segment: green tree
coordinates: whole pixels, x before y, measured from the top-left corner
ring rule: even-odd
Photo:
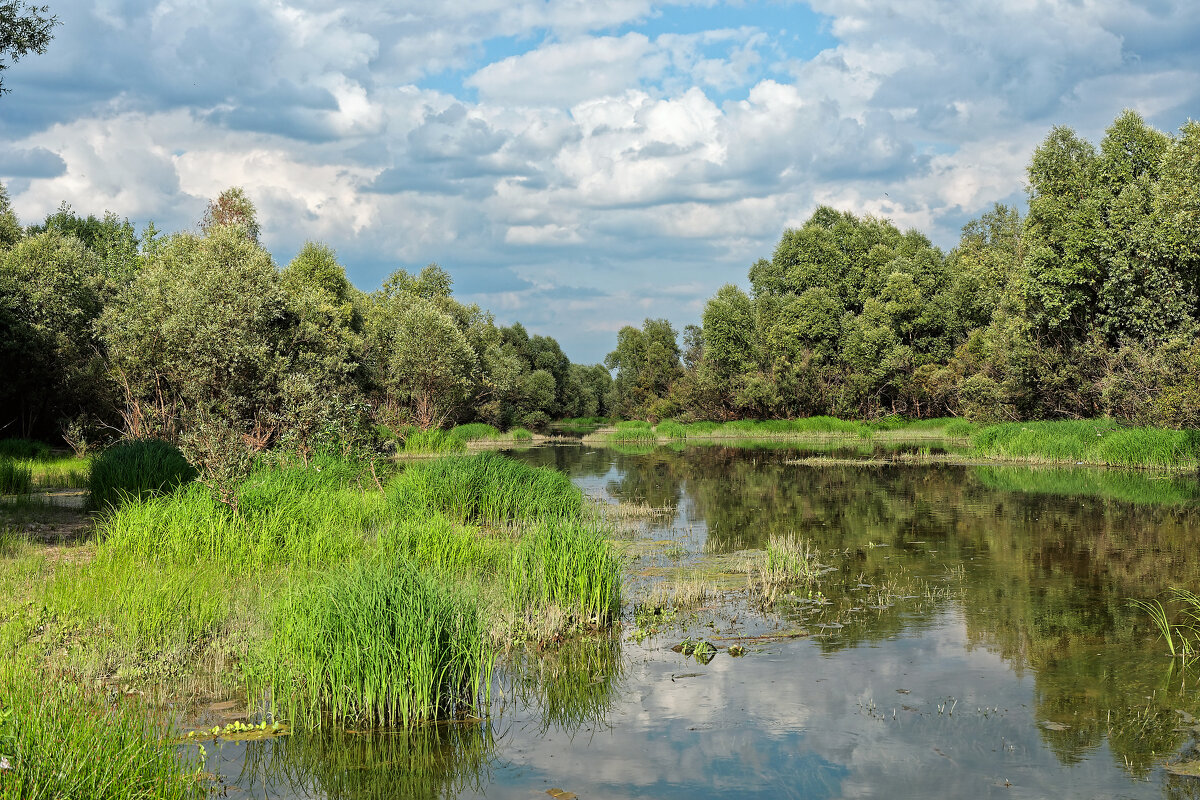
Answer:
[[[8,93],[9,89],[3,86],[3,72],[9,65],[6,61],[15,63],[30,53],[43,54],[52,38],[53,28],[60,23],[56,16],[50,15],[48,6],[29,5],[19,0],[7,0],[0,3],[0,95]]]
[[[249,240],[257,244],[259,240],[260,228],[257,218],[257,209],[241,187],[232,187],[221,192],[218,197],[210,201],[200,225],[201,232],[206,235],[218,227],[238,227]]]

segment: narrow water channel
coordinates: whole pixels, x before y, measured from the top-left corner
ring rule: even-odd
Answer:
[[[208,770],[219,773],[231,797],[312,798],[437,797],[536,798],[572,793],[580,798],[838,797],[1200,798],[1200,779],[1173,774],[1167,767],[1200,757],[1200,668],[1181,670],[1130,598],[1152,598],[1172,586],[1200,590],[1200,489],[1194,477],[1169,477],[1109,471],[818,460],[799,450],[704,447],[631,452],[563,445],[515,452],[511,456],[567,472],[592,498],[655,508],[626,527],[631,602],[656,582],[688,576],[726,589],[721,597],[657,626],[645,626],[629,610],[616,636],[571,643],[500,670],[491,717],[478,725],[431,726],[415,732],[298,735],[248,744],[227,743],[209,754]],[[812,542],[826,568],[817,588],[784,596],[767,607],[751,598],[734,566],[741,552],[764,548],[771,536],[795,534]],[[684,637],[745,645],[741,658],[720,649],[708,663],[672,650]]]

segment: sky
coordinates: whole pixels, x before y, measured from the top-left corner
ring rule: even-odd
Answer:
[[[822,204],[919,229],[945,250],[955,246],[961,226],[999,202],[1023,204],[1029,155],[1054,125],[1068,125],[1093,142],[1125,107],[1167,132],[1200,115],[1200,4],[1193,0],[510,0],[339,2],[308,0],[46,0],[61,22],[45,55],[29,55],[2,73],[8,93],[0,98],[0,176],[23,223],[38,222],[65,202],[83,215],[110,210],[141,227],[151,219],[160,230],[194,230],[210,199],[229,186],[242,186],[258,208],[263,242],[282,266],[310,239],[331,245],[357,287],[374,291],[392,271],[437,262],[453,275],[456,298],[491,310],[500,325],[520,320],[530,332],[554,336],[574,362],[597,363],[613,348],[619,327],[667,317],[678,328],[698,322],[705,302],[724,283],[747,284],[747,268]]]

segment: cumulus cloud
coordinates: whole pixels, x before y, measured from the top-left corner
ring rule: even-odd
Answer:
[[[740,25],[744,4],[698,0],[706,15],[690,15],[691,0],[465,0],[459,3],[317,3],[310,0],[65,0],[54,8],[63,22],[49,51],[6,72],[0,119],[0,172],[23,219],[36,220],[66,201],[85,213],[107,210],[169,228],[193,227],[208,199],[229,185],[243,185],[258,205],[265,239],[283,262],[307,239],[324,239],[337,249],[357,284],[373,289],[389,271],[437,260],[452,271],[461,294],[560,339],[574,358],[596,362],[612,343],[595,334],[647,316],[667,316],[682,328],[720,284],[745,280],[745,268],[822,202],[923,229],[943,246],[953,246],[960,224],[999,201],[1020,201],[1028,155],[1053,124],[1069,124],[1093,139],[1126,106],[1164,128],[1177,128],[1200,99],[1200,6],[1185,0],[1132,4],[1111,0],[1033,0],[1004,4],[949,0],[809,0],[825,21],[821,35],[794,27],[795,6],[761,0],[772,24]]]

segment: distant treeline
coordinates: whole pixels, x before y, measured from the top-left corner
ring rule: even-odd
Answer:
[[[254,207],[241,189],[229,189],[212,202],[197,231],[162,236],[151,225],[138,237],[129,222],[113,215],[80,217],[65,206],[40,224],[22,228],[0,189],[0,437],[66,438],[69,443],[129,436],[155,436],[178,442],[196,465],[241,472],[256,453],[275,448],[306,452],[370,443],[381,430],[477,421],[500,427],[543,428],[552,418],[606,415],[611,379],[606,367],[572,364],[552,337],[530,336],[520,324],[498,327],[489,312],[453,299],[450,275],[434,264],[413,275],[399,269],[370,295],[352,287],[330,247],[310,242],[281,270],[260,243]]]
[[[964,227],[959,245],[946,255],[916,231],[901,232],[888,221],[819,208],[801,228],[785,231],[770,260],[760,260],[749,269],[750,294],[727,284],[707,303],[700,326],[686,326],[680,343],[666,320],[647,320],[642,329],[624,327],[605,363],[616,371],[611,410],[619,416],[700,420],[784,418],[823,414],[860,419],[895,413],[913,417],[955,415],[982,421],[1108,417],[1163,427],[1200,428],[1200,122],[1188,122],[1175,137],[1160,133],[1130,111],[1112,123],[1098,149],[1067,128],[1055,128],[1033,154],[1028,170],[1029,214],[1001,205]]]

